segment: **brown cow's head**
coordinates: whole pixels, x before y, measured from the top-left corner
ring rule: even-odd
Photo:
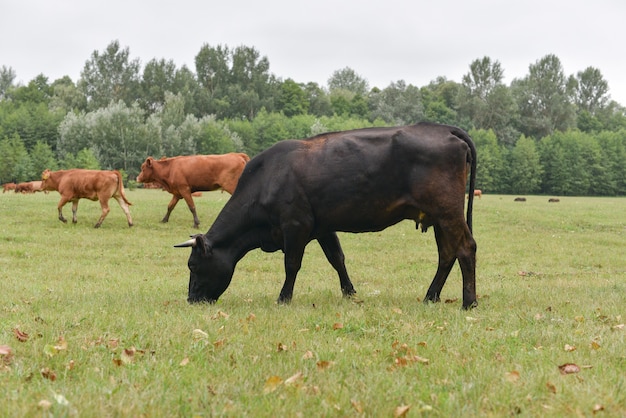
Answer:
[[[50,177],[51,172],[49,169],[45,169],[42,173],[41,179],[42,181],[41,186],[41,190],[46,190],[47,186],[48,186],[47,182]]]
[[[153,176],[153,166],[154,158],[149,156],[141,166],[141,171],[136,180],[138,182],[142,183],[146,183],[154,181]]]
[[[216,302],[230,284],[234,271],[234,262],[228,254],[227,249],[214,249],[204,234],[193,235],[191,239],[174,247],[192,247],[192,251],[188,261],[188,267],[190,271],[190,277],[188,293],[188,303],[208,302],[212,303]]]

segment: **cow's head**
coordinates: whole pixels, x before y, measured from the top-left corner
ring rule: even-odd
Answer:
[[[191,247],[192,249],[188,262],[188,267],[190,271],[188,298],[189,303],[207,302],[212,303],[216,302],[229,285],[234,271],[234,264],[225,250],[215,249],[214,250],[204,234],[200,234],[191,236],[191,239],[183,243],[175,245],[175,247]]]
[[[137,182],[144,183],[153,182],[153,167],[154,157],[149,157],[143,162],[141,167],[141,171],[136,180]]]
[[[41,179],[42,183],[41,184],[41,188],[42,190],[46,190],[48,185],[48,181],[50,177],[51,172],[49,169],[45,169],[42,173]]]

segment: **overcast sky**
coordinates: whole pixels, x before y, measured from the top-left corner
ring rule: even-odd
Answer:
[[[560,58],[566,75],[575,74],[591,66],[599,69],[608,82],[611,98],[626,106],[626,66],[625,39],[626,0],[384,0],[312,0],[304,2],[293,0],[176,0],[0,0],[0,65],[14,68],[18,82],[26,84],[41,72],[52,81],[67,74],[76,82],[86,62],[94,51],[102,51],[115,39],[144,65],[153,58],[171,60],[179,67],[186,65],[195,73],[194,58],[204,44],[253,47],[270,61],[270,72],[283,79],[291,78],[298,82],[316,82],[324,87],[335,70],[350,67],[369,82],[370,87],[383,88],[399,80],[421,87],[440,76],[459,82],[473,60],[488,56],[493,61],[499,61],[504,71],[506,84],[527,75],[529,66],[550,53]]]

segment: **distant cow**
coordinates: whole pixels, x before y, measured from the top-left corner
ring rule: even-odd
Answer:
[[[168,222],[171,213],[180,199],[184,199],[193,215],[194,223],[194,228],[198,228],[200,223],[197,215],[192,193],[200,191],[212,191],[220,188],[232,194],[236,187],[240,176],[246,164],[250,159],[248,155],[241,153],[231,153],[222,155],[201,155],[164,158],[157,160],[151,157],[147,158],[141,167],[141,172],[137,178],[138,182],[147,183],[154,182],[173,195],[168,205],[166,214],[162,220],[163,224]]]
[[[560,201],[560,199],[556,198],[550,198],[548,201],[548,202],[553,203],[561,202]]]
[[[526,202],[526,198],[524,197],[518,197],[513,200],[516,202]]]
[[[5,183],[2,185],[3,189],[3,193],[5,193],[8,191],[14,191],[16,188],[16,183],[10,182],[9,183]]]
[[[126,216],[130,228],[133,224],[129,208],[130,203],[125,196],[121,173],[117,171],[76,169],[53,171],[46,169],[42,174],[42,189],[47,190],[56,190],[62,195],[58,205],[58,217],[63,223],[67,222],[62,213],[62,209],[65,204],[71,201],[73,215],[72,219],[73,223],[77,223],[77,208],[79,199],[84,198],[94,201],[98,200],[101,206],[102,214],[94,228],[99,228],[110,211],[108,201],[113,197],[119,204]]]
[[[480,189],[476,189],[473,194],[474,196],[479,198],[480,199],[482,195],[482,191]],[[467,197],[469,200],[469,193]]]
[[[24,194],[29,193],[33,193],[44,190],[42,188],[42,181],[32,181],[28,182],[22,182],[17,184],[15,188],[15,193],[22,193]]]
[[[476,170],[476,150],[468,134],[457,127],[424,123],[405,127],[373,128],[323,134],[308,139],[281,141],[255,157],[246,165],[236,190],[206,234],[198,234],[176,247],[192,247],[188,265],[190,272],[188,302],[215,302],[230,284],[236,264],[248,252],[256,248],[269,252],[284,251],[285,281],[278,299],[278,303],[288,303],[292,298],[294,286],[306,246],[311,240],[317,240],[329,262],[338,273],[343,296],[355,295],[355,290],[346,270],[343,254],[336,231],[357,233],[379,231],[406,219],[412,220],[424,232],[433,225],[439,256],[438,268],[424,300],[437,302],[450,271],[458,258],[463,278],[463,308],[476,306],[475,272],[476,244],[471,230]],[[467,220],[464,216],[465,192],[468,174],[470,195],[467,205]]]

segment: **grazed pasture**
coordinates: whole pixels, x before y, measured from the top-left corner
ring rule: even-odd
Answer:
[[[626,309],[626,199],[560,197],[560,203],[548,203],[548,196],[527,196],[527,202],[513,202],[514,196],[483,195],[475,204],[475,236],[478,243],[477,287],[480,307],[468,312],[461,310],[461,276],[456,266],[442,294],[446,302],[434,305],[420,304],[436,268],[436,250],[432,230],[423,234],[407,221],[379,233],[340,236],[358,299],[342,300],[338,279],[315,242],[308,247],[291,306],[274,304],[283,281],[282,255],[252,251],[239,263],[231,285],[216,305],[189,306],[186,302],[188,250],[171,248],[192,233],[186,206],[177,207],[167,225],[160,222],[170,195],[156,190],[128,190],[135,227],[128,229],[123,212],[113,203],[107,220],[99,230],[92,228],[101,210],[96,202],[80,201],[77,225],[59,223],[55,212],[59,194],[0,195],[0,373],[2,416],[221,416],[626,416]],[[213,191],[196,199],[203,233],[230,195]]]

